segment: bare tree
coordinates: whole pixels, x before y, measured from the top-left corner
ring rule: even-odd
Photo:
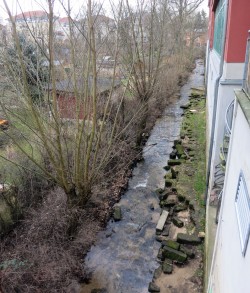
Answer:
[[[93,184],[114,161],[122,141],[128,139],[127,134],[133,129],[137,134],[137,144],[141,139],[141,134],[145,127],[149,110],[149,100],[156,97],[159,86],[159,76],[166,47],[164,35],[166,31],[166,24],[177,23],[179,29],[176,44],[177,49],[183,40],[187,18],[202,1],[175,0],[167,2],[149,1],[138,1],[132,7],[127,0],[120,2],[116,9],[113,5],[114,21],[104,17],[102,7],[89,0],[80,20],[73,19],[70,1],[60,1],[67,14],[67,40],[61,41],[58,37],[56,25],[57,19],[54,13],[54,0],[48,0],[45,14],[47,27],[43,27],[42,40],[39,34],[41,27],[40,25],[38,33],[25,17],[25,30],[34,47],[46,61],[33,68],[37,73],[33,79],[39,88],[40,103],[34,103],[28,74],[30,67],[18,35],[19,25],[11,14],[6,0],[4,1],[12,27],[12,42],[15,49],[15,70],[6,57],[4,61],[19,104],[17,108],[11,108],[4,104],[3,109],[10,120],[18,121],[12,125],[20,132],[18,136],[7,133],[16,147],[51,180],[64,189],[68,197],[69,206],[77,204],[83,206],[90,197]],[[112,59],[108,77],[103,77],[103,57],[109,55]],[[48,69],[48,83],[43,81],[39,72],[46,65]],[[100,22],[105,22],[105,32],[100,35]],[[129,115],[124,105],[133,104],[133,109]],[[120,85],[119,95],[116,88]]]
[[[185,48],[185,38],[188,30],[190,18],[192,15],[201,4],[205,0],[169,0],[169,15],[171,19],[172,27],[172,32],[173,36],[175,39],[175,51],[178,53],[183,54],[183,52]]]
[[[131,6],[127,0],[123,2],[120,2],[121,12],[118,22],[118,27],[120,46],[120,55],[123,71],[127,74],[131,69],[131,78],[126,78],[129,90],[142,104],[143,117],[140,122],[138,137],[138,143],[140,140],[140,134],[145,127],[148,111],[148,104],[149,100],[155,93],[156,86],[158,79],[160,65],[162,60],[164,25],[166,21],[167,14],[166,13],[167,5],[159,5],[157,1],[152,1],[148,2],[144,1],[137,1],[134,7]]]
[[[5,6],[11,20],[13,35],[13,42],[16,48],[17,56],[17,65],[20,69],[17,75],[14,70],[9,70],[12,74],[11,79],[19,98],[22,111],[13,110],[4,105],[3,106],[6,115],[19,121],[18,125],[20,132],[19,138],[8,133],[14,145],[36,165],[40,168],[45,175],[63,188],[68,196],[68,202],[70,206],[77,204],[83,206],[91,195],[91,187],[100,175],[100,171],[105,167],[112,158],[117,150],[117,142],[121,141],[121,136],[127,129],[137,114],[136,110],[130,121],[122,128],[117,126],[120,109],[125,95],[126,87],[121,93],[118,105],[114,113],[112,97],[119,82],[116,77],[117,55],[114,56],[113,73],[111,78],[105,79],[99,76],[98,67],[95,28],[95,17],[93,17],[93,6],[91,0],[88,0],[85,30],[80,30],[71,16],[70,4],[67,11],[69,20],[69,39],[68,43],[70,58],[70,71],[66,79],[58,81],[58,70],[55,55],[55,45],[53,0],[49,0],[47,13],[48,17],[48,46],[44,48],[44,54],[47,58],[49,67],[49,83],[43,87],[43,104],[37,104],[33,102],[28,80],[27,71],[28,64],[25,60],[23,51],[18,36],[17,26],[14,18],[11,14],[6,1]],[[35,45],[40,46],[39,39],[32,33],[30,34]],[[80,40],[76,38],[75,29],[81,34]],[[88,51],[78,49],[79,44]],[[59,69],[63,71],[63,64],[59,64]],[[112,124],[109,123],[111,114],[113,115]],[[117,42],[115,42],[116,52],[118,51]],[[24,113],[30,118],[23,117]],[[72,121],[65,121],[68,117]],[[38,78],[37,84],[42,81]],[[102,104],[102,109],[98,106]]]

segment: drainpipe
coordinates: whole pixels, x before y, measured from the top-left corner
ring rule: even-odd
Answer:
[[[209,41],[207,44],[206,57],[205,72],[205,94],[207,94],[207,88],[208,80],[209,68],[208,63],[210,58],[210,54]]]
[[[212,121],[211,136],[209,149],[208,160],[206,180],[205,204],[207,202],[210,179],[211,170],[210,172],[211,166],[212,155],[214,144],[215,126],[217,113],[218,95],[220,80],[223,74],[223,69],[224,61],[226,37],[227,25],[228,8],[229,4],[229,0],[226,0],[226,2],[225,7],[226,5],[225,14],[225,25],[223,35],[223,48],[221,56],[220,63],[219,75],[216,80],[215,82],[214,95],[214,103]]]

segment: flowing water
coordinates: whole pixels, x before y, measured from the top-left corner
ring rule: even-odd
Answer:
[[[166,164],[172,149],[173,141],[179,137],[182,111],[180,105],[186,104],[192,87],[199,87],[203,86],[204,80],[204,66],[202,60],[197,60],[195,68],[187,83],[181,89],[181,98],[166,108],[161,118],[158,119],[144,148],[143,153],[144,161],[140,162],[134,170],[132,178],[130,179],[128,189],[118,204],[122,210],[122,221],[117,222],[109,221],[105,231],[100,232],[96,243],[86,257],[85,262],[87,268],[92,274],[92,278],[91,283],[82,287],[82,293],[89,293],[92,289],[105,288],[104,293],[144,293],[148,292],[148,285],[152,278],[153,272],[159,265],[156,260],[158,251],[160,247],[160,243],[155,240],[155,228],[160,215],[161,210],[159,206],[158,199],[154,191],[158,188],[164,186],[164,174],[166,173],[163,168]]]

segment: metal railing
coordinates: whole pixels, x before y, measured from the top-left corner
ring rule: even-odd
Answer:
[[[225,117],[225,121],[224,132],[223,140],[221,148],[221,153],[222,167],[226,168],[225,167],[227,159],[228,152],[230,139],[232,128],[233,119],[234,107],[235,102],[233,100],[228,107],[226,111]]]
[[[230,136],[231,135],[232,127],[233,118],[234,108],[235,101],[233,100],[228,107],[226,111],[225,120],[225,126],[224,135]]]
[[[233,121],[233,117],[235,101],[232,101],[229,105],[226,111],[225,116],[225,122],[223,139],[222,144],[220,150],[220,163],[215,166],[214,180],[214,184],[213,189],[217,196],[216,202],[217,201],[216,217],[215,222],[218,223],[220,210],[222,196],[223,194],[224,181],[225,177],[225,172],[227,159],[229,147],[230,138],[231,134]]]

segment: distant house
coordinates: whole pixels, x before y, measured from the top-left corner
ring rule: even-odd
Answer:
[[[42,10],[38,10],[34,11],[29,11],[23,12],[14,16],[14,18],[16,21],[17,22],[37,22],[48,21],[48,15],[46,11]]]
[[[85,82],[78,81],[76,90],[74,90],[74,86],[71,80],[67,79],[68,80],[63,80],[56,83],[56,87],[57,103],[59,112],[61,118],[66,119],[77,119],[77,107],[79,107],[79,114],[78,119],[84,119],[91,116],[92,109],[92,105],[91,90],[89,90],[90,93],[88,97],[87,96],[88,101],[87,103],[83,101],[84,97],[84,90]],[[105,99],[108,95],[111,89],[112,85],[112,78],[97,78],[97,95],[100,106],[104,101],[102,103],[102,99]],[[116,80],[114,84],[115,89],[120,85],[120,81]],[[90,77],[89,82],[89,88],[91,89],[92,84],[92,80]],[[86,109],[83,107],[88,104],[88,110],[87,108],[88,113],[86,113]],[[76,91],[78,96],[76,99]]]
[[[250,244],[249,240],[250,226],[250,135],[249,64],[250,44],[246,52],[246,44],[250,27],[250,0],[209,0],[210,13],[209,18],[209,32],[207,48],[206,67],[207,101],[208,154],[207,193],[207,238],[206,253],[207,257],[206,266],[207,278],[206,293],[250,293],[249,273],[250,269]]]
[[[15,19],[17,31],[21,32],[26,35],[28,36],[30,35],[30,31],[36,36],[46,38],[48,33],[48,22],[49,18],[47,12],[43,10],[38,10],[34,11],[29,11],[23,12],[14,16],[14,21]],[[12,25],[10,19],[7,19],[9,23],[8,23],[7,27],[8,31],[12,31]]]
[[[103,43],[102,46],[106,43],[109,43],[114,41],[114,32],[116,31],[116,27],[115,20],[111,18],[101,14],[97,14],[99,15],[93,15],[91,19],[92,24],[93,24],[95,31],[96,41],[98,44]],[[81,28],[82,33],[86,34],[88,29],[88,20],[89,19],[86,18],[79,20],[79,28]]]
[[[62,18],[58,18],[58,19],[55,24],[55,37],[56,35],[57,39],[62,40],[64,41],[69,39],[70,37],[70,24],[72,27],[74,35],[79,34],[79,28],[78,30],[77,26],[81,27],[77,20],[72,19],[69,17],[64,17]]]
[[[185,38],[186,46],[190,47],[192,43],[193,45],[194,43],[195,47],[205,47],[207,43],[207,32],[202,30],[200,31],[195,31],[191,33],[187,33],[186,37]]]

